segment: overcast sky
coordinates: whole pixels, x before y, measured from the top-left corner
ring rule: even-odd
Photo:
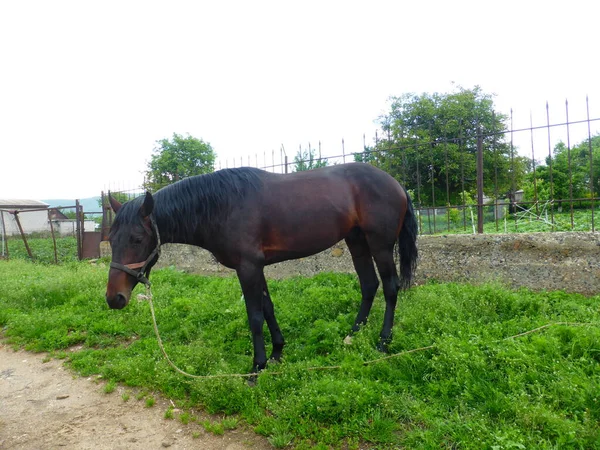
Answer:
[[[222,167],[241,161],[263,164],[263,155],[279,154],[282,144],[291,160],[300,146],[321,144],[324,155],[340,154],[343,137],[347,153],[362,150],[363,134],[372,142],[378,116],[386,111],[389,97],[411,92],[451,92],[455,83],[467,88],[480,85],[486,93],[495,93],[497,109],[507,113],[513,107],[516,125],[528,126],[531,112],[534,124],[545,124],[545,102],[549,100],[552,117],[564,121],[565,99],[569,99],[571,120],[585,118],[585,96],[589,94],[591,115],[600,118],[598,1],[362,1],[162,1],[0,1],[0,198],[52,199],[93,197],[108,188],[137,188],[157,139],[188,133],[211,143]]]

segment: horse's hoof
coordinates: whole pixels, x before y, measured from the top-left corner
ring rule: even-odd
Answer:
[[[343,343],[346,345],[351,345],[353,341],[353,337],[349,335],[348,336],[347,335],[343,341]]]
[[[249,387],[255,387],[257,384],[257,375],[253,375],[249,377],[247,383]]]
[[[380,341],[377,346],[377,350],[383,353],[389,353],[388,345],[389,343],[385,341]]]

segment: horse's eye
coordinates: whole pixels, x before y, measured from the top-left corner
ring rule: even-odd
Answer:
[[[142,242],[142,237],[138,236],[131,236],[130,238],[130,242],[133,244],[141,244]]]

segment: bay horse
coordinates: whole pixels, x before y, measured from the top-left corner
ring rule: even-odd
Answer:
[[[280,360],[285,341],[279,327],[263,271],[265,266],[287,260],[305,257],[326,250],[344,238],[350,252],[360,283],[362,301],[351,332],[356,332],[367,320],[379,284],[375,264],[382,282],[386,305],[378,349],[386,351],[391,338],[398,292],[410,286],[417,260],[417,223],[410,197],[407,192],[392,176],[373,166],[362,163],[349,163],[287,174],[276,174],[249,167],[220,170],[209,174],[189,177],[159,190],[153,195],[149,192],[122,205],[109,194],[110,204],[116,215],[109,237],[112,255],[105,298],[110,308],[121,309],[128,304],[133,289],[138,282],[147,283],[151,268],[157,261],[162,243],[177,243],[195,245],[210,251],[221,264],[236,271],[243,294],[253,341],[253,374],[261,370],[268,364],[262,327],[266,320],[272,339],[272,360]],[[399,276],[394,260],[395,245],[399,254]]]

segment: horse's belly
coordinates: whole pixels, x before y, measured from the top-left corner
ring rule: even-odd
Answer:
[[[348,222],[344,223],[338,222],[326,224],[321,221],[318,225],[309,223],[299,224],[289,228],[285,227],[271,230],[263,240],[262,250],[265,257],[266,264],[271,264],[291,259],[296,259],[316,254],[329,248],[346,237],[352,228],[352,224]]]

